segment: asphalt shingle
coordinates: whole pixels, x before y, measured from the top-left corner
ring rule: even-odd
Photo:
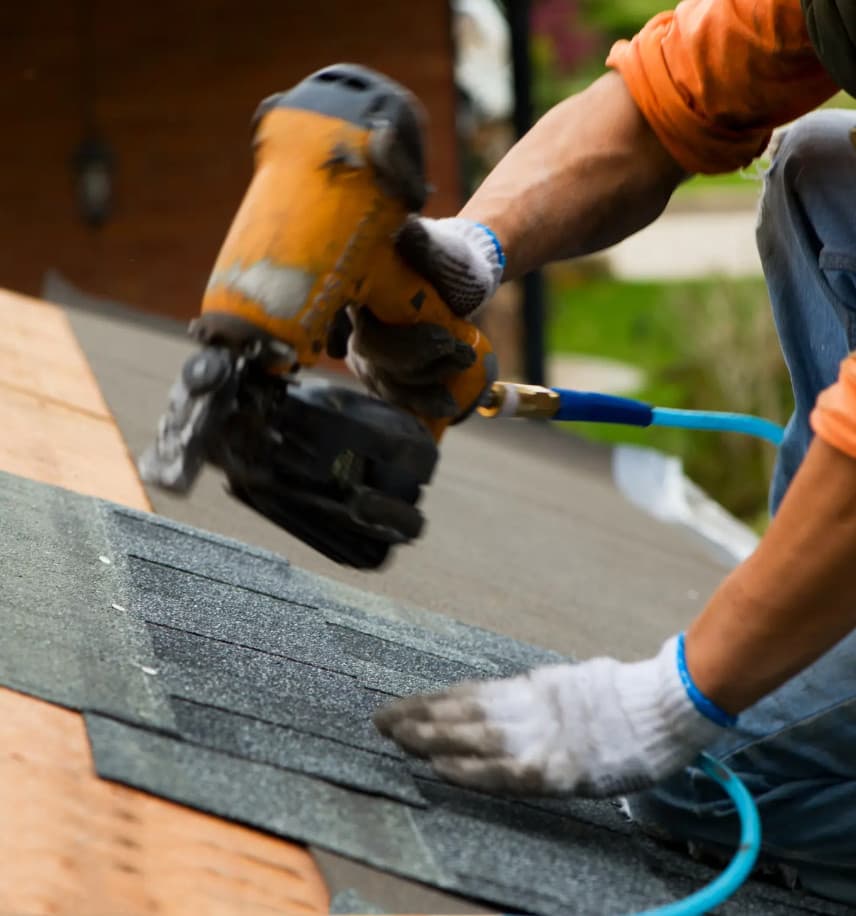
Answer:
[[[0,473],[0,555],[3,559],[0,580],[0,609],[2,613],[2,635],[0,639],[0,684],[71,707],[93,709],[167,730],[174,726],[168,698],[149,672],[157,665],[143,621],[128,609],[128,597],[120,561],[105,525],[104,504],[4,473]]]
[[[403,612],[296,569],[275,556],[211,534],[1,474],[2,547],[11,573],[0,577],[5,636],[0,643],[0,682],[85,711],[97,771],[103,776],[351,858],[381,870],[500,908],[539,913],[622,913],[656,905],[690,892],[716,873],[641,836],[610,803],[574,800],[503,800],[452,787],[436,779],[422,762],[406,759],[371,728],[370,713],[391,695],[436,688],[460,678],[494,676],[561,659],[558,655],[443,619]],[[729,914],[845,913],[844,907],[752,882],[720,911]]]
[[[98,775],[207,811],[296,840],[336,850],[382,869],[444,887],[453,887],[451,880],[442,873],[412,818],[413,807],[356,791],[350,791],[319,778],[237,757],[94,714],[85,717]]]

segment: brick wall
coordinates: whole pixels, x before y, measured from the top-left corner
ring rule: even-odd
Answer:
[[[195,314],[210,267],[251,174],[248,122],[260,98],[289,86],[319,66],[345,59],[370,65],[403,82],[421,97],[430,114],[429,173],[436,190],[428,212],[451,213],[459,203],[449,8],[447,0],[375,0],[360,3],[343,0],[155,0],[127,5],[99,0],[34,0],[30,3],[9,3],[0,16],[0,106],[3,152],[0,173],[0,286],[38,294],[45,270],[52,266],[85,290],[154,312],[185,318]],[[111,221],[99,231],[84,226],[77,212],[69,160],[81,136],[81,56],[76,11],[90,7],[92,17],[98,123],[117,156],[116,211]]]

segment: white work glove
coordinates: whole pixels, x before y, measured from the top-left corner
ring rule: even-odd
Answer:
[[[428,759],[437,774],[452,782],[490,792],[528,795],[575,794],[594,798],[635,792],[651,786],[686,766],[724,730],[697,710],[682,681],[677,662],[678,636],[668,640],[655,658],[637,663],[623,663],[610,658],[597,658],[582,663],[541,667],[521,676],[499,680],[463,683],[438,694],[407,697],[379,710],[373,719],[378,730],[409,752]]]
[[[346,356],[349,367],[368,389],[389,402],[427,416],[454,416],[456,408],[443,383],[455,372],[468,368],[475,361],[475,353],[469,345],[457,340],[442,326],[431,324],[391,327],[376,320],[368,309],[363,308],[340,320],[328,343],[328,352],[334,356]],[[504,259],[499,242],[489,229],[469,220],[459,218],[435,219],[412,217],[403,227],[396,240],[397,252],[407,264],[431,283],[455,315],[470,318],[493,296],[501,281]]]
[[[462,317],[470,317],[493,296],[501,282],[504,264],[504,257],[499,241],[487,227],[473,221],[457,217],[437,220],[423,217],[411,217],[400,231],[395,243],[398,253],[407,264],[431,283],[455,315]]]

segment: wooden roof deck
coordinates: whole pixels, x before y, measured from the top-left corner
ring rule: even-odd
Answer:
[[[145,914],[329,913],[329,895],[311,854],[302,847],[98,778],[95,774],[82,715],[0,687],[0,806],[4,822],[0,837],[0,910],[13,913],[141,916]],[[0,470],[144,510],[151,509],[132,460],[61,308],[0,290],[0,437]]]

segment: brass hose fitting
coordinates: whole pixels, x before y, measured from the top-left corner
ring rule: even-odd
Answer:
[[[489,418],[502,417],[550,418],[558,411],[560,404],[559,395],[551,389],[545,387],[498,381],[491,386],[485,403],[477,409],[481,415]]]

